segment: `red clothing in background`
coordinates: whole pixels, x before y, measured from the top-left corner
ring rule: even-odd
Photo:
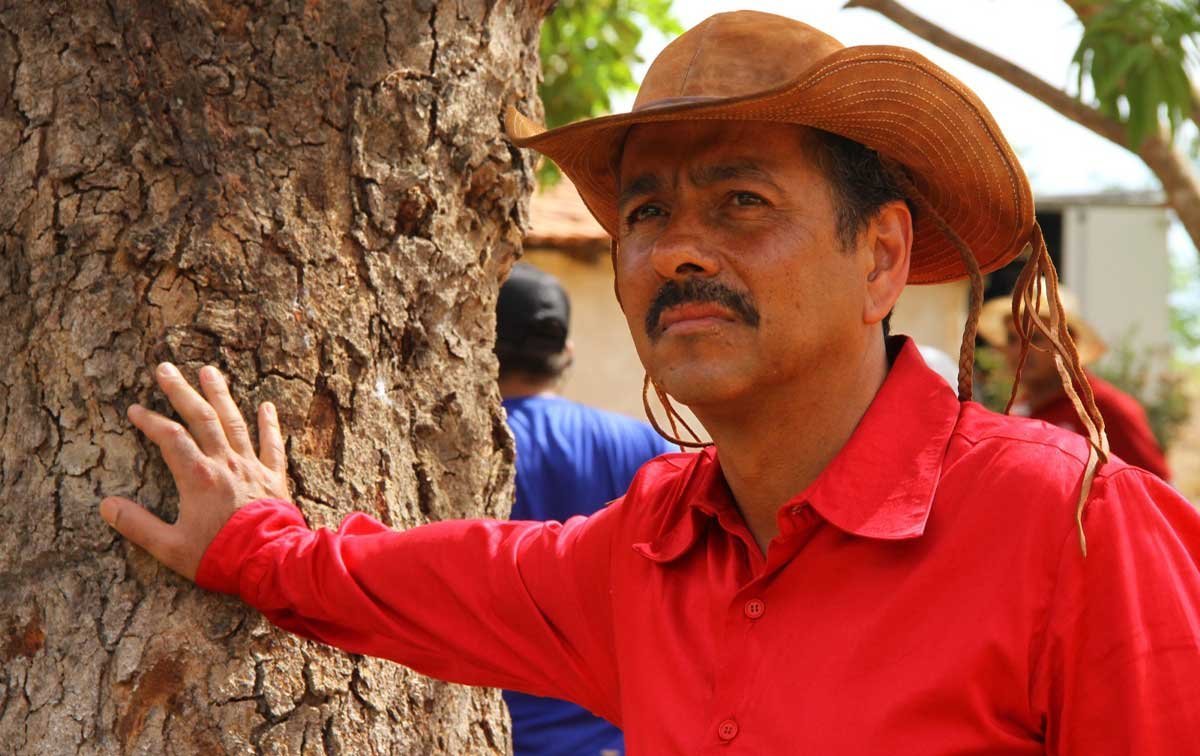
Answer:
[[[349,516],[338,531],[310,531],[292,504],[263,500],[239,510],[208,548],[197,577],[203,587],[238,594],[281,627],[349,650],[392,659],[439,678],[574,700],[625,729],[630,754],[1185,754],[1200,749],[1200,514],[1158,478],[1116,461],[1098,473],[1086,511],[1088,557],[1082,556],[1073,517],[1086,451],[1084,439],[1046,425],[963,405],[905,341],[889,376],[849,442],[815,483],[779,508],[780,534],[762,555],[730,495],[715,451],[661,456],[642,468],[625,497],[590,517],[554,523],[455,520],[395,533],[363,514]]]
[[[1170,472],[1164,455],[1157,442],[1149,425],[1145,411],[1137,400],[1089,372],[1087,376],[1094,393],[1096,404],[1104,418],[1111,451],[1124,461],[1153,473],[1166,481],[1170,481]],[[1064,394],[1058,398],[1031,413],[1031,417],[1080,434],[1084,433],[1072,403]]]

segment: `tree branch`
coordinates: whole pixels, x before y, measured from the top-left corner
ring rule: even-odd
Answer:
[[[874,10],[919,37],[997,76],[1065,116],[1114,143],[1137,154],[1161,182],[1168,201],[1200,252],[1200,183],[1190,162],[1169,140],[1160,134],[1150,136],[1134,151],[1130,146],[1127,130],[1124,125],[1011,62],[955,35],[907,9],[895,0],[849,0],[844,7]],[[1082,20],[1098,10],[1090,0],[1065,0]],[[1196,104],[1200,98],[1193,87],[1193,115],[1197,113]]]
[[[1086,25],[1092,18],[1104,9],[1105,3],[1100,0],[1064,0],[1065,4],[1068,5],[1080,21]]]

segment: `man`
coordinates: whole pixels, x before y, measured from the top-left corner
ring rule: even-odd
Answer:
[[[591,516],[562,523],[444,522],[396,534],[361,514],[346,519],[338,533],[310,531],[286,494],[280,432],[269,405],[260,412],[261,455],[246,446],[228,390],[214,370],[202,371],[203,398],[167,365],[158,381],[190,430],[137,406],[129,416],[162,450],[180,489],[180,522],[168,526],[129,500],[106,498],[100,513],[126,536],[204,587],[237,594],[286,629],[361,653],[387,657],[442,678],[570,699],[622,727],[632,753],[1177,754],[1192,749],[1200,726],[1200,515],[1157,477],[1106,458],[1102,433],[1080,436],[959,401],[902,336],[885,342],[881,325],[906,283],[972,278],[1006,264],[1032,241],[1032,265],[1050,272],[1025,177],[989,113],[966,87],[910,49],[878,46],[848,48],[803,23],[761,13],[715,15],[670,43],[648,71],[632,112],[543,131],[514,114],[507,125],[516,142],[554,157],[614,239],[615,289],[653,387],[689,406],[716,442],[698,454],[664,455],[643,466],[624,497]],[[1024,311],[1020,326],[1047,332],[1070,358],[1061,322]],[[1080,409],[1094,427],[1098,416],[1085,400]]]
[[[624,493],[638,468],[647,460],[674,449],[645,423],[563,399],[554,393],[573,357],[568,338],[570,307],[566,292],[554,277],[528,264],[517,264],[503,285],[498,296],[496,350],[499,363],[499,387],[516,445],[516,495],[511,516],[512,520],[545,520],[564,521],[575,515],[588,515]],[[572,703],[505,690],[504,697],[512,717],[515,754],[578,754],[618,756],[624,749],[621,731]]]
[[[1088,371],[1086,378],[1105,421],[1105,427],[1112,451],[1125,462],[1149,471],[1166,481],[1170,481],[1170,473],[1165,457],[1150,427],[1145,411],[1136,399]],[[1013,406],[1013,413],[1044,421],[1077,433],[1083,432],[1071,402],[1065,392],[1051,354],[1044,339],[1036,337],[1027,353],[1021,375],[1020,392]],[[1010,368],[1015,371],[1020,360],[1020,343],[1012,323],[1011,302],[1004,298],[996,298],[985,303],[979,323],[979,334],[988,343],[1002,352]],[[1072,293],[1059,288],[1070,331],[1079,351],[1081,364],[1086,367],[1103,355],[1107,349],[1105,342],[1080,313],[1078,303]]]

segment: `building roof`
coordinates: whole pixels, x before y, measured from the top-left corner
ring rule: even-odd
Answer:
[[[575,187],[564,177],[554,186],[536,191],[530,201],[530,229],[524,242],[527,248],[547,248],[575,252],[603,252],[608,250],[609,238],[607,234],[586,208]]]
[[[1165,207],[1166,199],[1164,193],[1158,190],[1108,190],[1100,192],[1081,194],[1036,195],[1036,205],[1039,210],[1057,210],[1069,207],[1088,206]]]

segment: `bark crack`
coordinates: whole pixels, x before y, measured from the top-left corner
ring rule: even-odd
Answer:
[[[381,1],[378,5],[379,16],[383,25],[384,31],[384,52],[389,68],[394,68],[395,64],[392,55],[391,26],[388,20],[387,15],[386,3]]]
[[[24,135],[30,124],[30,120],[22,109],[17,98],[17,89],[18,75],[23,61],[17,34],[3,23],[3,16],[0,14],[0,31],[9,37],[14,57],[9,83],[9,91],[6,96],[12,107],[13,112],[21,122],[20,132]]]

